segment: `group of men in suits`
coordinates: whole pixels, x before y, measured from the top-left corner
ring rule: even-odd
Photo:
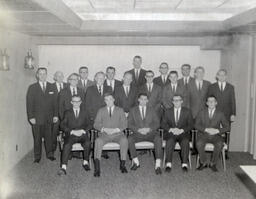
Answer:
[[[188,63],[181,66],[182,78],[178,79],[178,71],[169,71],[168,63],[162,62],[159,67],[160,76],[154,77],[154,71],[141,69],[142,59],[139,55],[133,58],[133,69],[124,73],[122,82],[115,79],[115,67],[108,67],[105,72],[96,72],[94,81],[88,80],[88,67],[80,67],[79,74],[73,72],[68,78],[68,83],[63,82],[64,77],[62,72],[57,71],[54,76],[54,84],[47,82],[47,68],[38,68],[36,76],[39,81],[29,86],[27,94],[27,105],[28,119],[31,124],[34,138],[34,162],[39,162],[41,158],[41,148],[42,138],[44,136],[47,158],[53,161],[57,143],[57,135],[61,129],[64,133],[64,147],[62,153],[60,175],[66,174],[68,158],[74,143],[81,143],[84,149],[83,158],[83,167],[86,171],[90,170],[89,161],[90,145],[89,130],[95,128],[99,133],[99,137],[95,140],[94,155],[94,177],[100,177],[100,163],[103,146],[109,142],[117,142],[120,146],[120,169],[122,173],[128,173],[125,164],[128,149],[132,158],[132,170],[138,169],[140,165],[135,145],[138,142],[145,141],[154,142],[156,160],[155,165],[155,174],[161,174],[162,140],[158,132],[159,127],[163,129],[166,142],[166,154],[165,171],[170,173],[172,166],[172,155],[177,141],[181,146],[182,167],[183,171],[188,171],[188,159],[190,132],[194,129],[198,130],[198,137],[196,145],[200,157],[201,163],[198,169],[202,170],[208,166],[204,150],[205,144],[209,142],[214,144],[214,151],[210,166],[213,171],[217,171],[216,161],[223,145],[222,133],[229,131],[231,122],[235,119],[236,110],[234,88],[227,80],[227,71],[221,68],[216,75],[217,82],[212,84],[204,79],[204,68],[200,66],[195,68],[194,77],[190,77],[191,67]],[[123,132],[128,128],[132,132],[127,138]]]

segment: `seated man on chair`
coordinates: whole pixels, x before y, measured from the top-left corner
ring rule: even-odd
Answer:
[[[205,145],[208,143],[212,143],[214,146],[214,150],[212,156],[211,162],[209,165],[212,170],[212,171],[216,172],[218,171],[216,167],[217,160],[220,154],[223,147],[224,140],[222,136],[224,133],[229,131],[230,129],[229,123],[222,112],[220,110],[216,109],[217,103],[216,97],[212,95],[207,97],[207,101],[206,103],[208,108],[206,108],[200,112],[196,118],[195,127],[196,130],[198,130],[196,144],[200,159],[200,166],[196,169],[201,170],[202,170],[208,166],[207,161],[205,149]]]
[[[193,128],[193,120],[191,111],[187,108],[186,107],[182,107],[183,100],[181,95],[177,94],[175,95],[174,95],[172,99],[173,107],[166,110],[163,117],[162,121],[161,126],[164,130],[164,138],[166,141],[166,167],[165,171],[170,173],[172,166],[172,158],[176,143],[178,142],[180,146],[181,150],[182,170],[185,172],[189,171],[188,170],[188,164],[189,146],[190,132]]]
[[[89,164],[90,144],[91,146],[90,138],[88,134],[90,129],[91,129],[90,122],[88,115],[84,109],[80,108],[81,102],[82,104],[81,97],[78,95],[73,95],[72,98],[71,103],[73,107],[72,109],[66,111],[64,115],[64,119],[62,120],[60,125],[61,129],[64,133],[64,147],[62,152],[61,163],[61,168],[59,172],[57,173],[60,175],[66,174],[67,164],[69,157],[69,155],[72,149],[72,145],[76,143],[81,143],[82,146],[84,150],[83,153],[83,167],[85,171],[91,170],[90,169]]]
[[[140,167],[135,145],[135,143],[145,141],[153,142],[154,144],[156,160],[155,167],[155,171],[157,175],[162,173],[161,168],[162,146],[162,140],[160,136],[157,131],[160,126],[160,124],[159,119],[154,107],[151,107],[147,105],[148,101],[148,97],[146,93],[140,93],[138,96],[139,105],[132,108],[129,114],[128,119],[128,128],[133,132],[128,138],[129,145],[129,149],[132,159],[133,167],[132,165],[131,170],[135,170]]]
[[[94,128],[99,131],[100,131],[99,136],[95,141],[94,157],[95,161],[95,167],[94,176],[99,178],[100,174],[100,162],[102,151],[104,145],[110,142],[114,142],[120,144],[120,154],[121,158],[120,169],[122,173],[127,173],[127,168],[126,170],[125,164],[128,148],[128,141],[126,137],[123,132],[127,127],[127,119],[124,112],[122,108],[115,106],[114,103],[115,99],[111,93],[105,93],[104,98],[106,105],[105,107],[99,109],[94,124]]]

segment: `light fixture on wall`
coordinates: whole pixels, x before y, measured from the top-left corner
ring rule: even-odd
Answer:
[[[25,58],[24,68],[26,69],[33,70],[34,68],[34,57],[32,56],[32,52],[30,48],[29,50],[26,57]]]
[[[0,70],[2,71],[6,71],[10,70],[9,65],[9,57],[7,53],[7,51],[5,48],[4,51],[0,50]]]

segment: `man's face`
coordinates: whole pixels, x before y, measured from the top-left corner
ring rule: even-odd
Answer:
[[[104,100],[107,106],[108,107],[112,107],[114,104],[115,99],[113,99],[115,98],[111,95],[104,97]]]
[[[183,102],[182,98],[179,96],[174,96],[172,101],[175,108],[180,108]]]
[[[88,69],[81,69],[79,70],[79,74],[81,78],[82,79],[87,79],[88,77]]]
[[[72,87],[77,87],[78,81],[78,77],[76,75],[72,75],[71,77],[70,75],[69,82]]]
[[[217,106],[217,102],[215,98],[214,97],[210,97],[207,99],[207,103],[206,103],[209,109],[213,109]]]
[[[141,95],[138,99],[139,105],[142,106],[146,106],[148,102],[148,100],[147,96],[145,96]]]
[[[204,70],[202,69],[197,69],[195,72],[195,77],[196,79],[203,80],[204,76]]]
[[[161,64],[159,68],[159,73],[160,71],[161,75],[166,75],[167,74],[169,69],[167,64]]]
[[[145,76],[147,83],[149,83],[149,84],[153,82],[154,74],[150,72],[147,72]]]
[[[169,77],[169,81],[170,79],[171,83],[176,84],[178,79],[178,78],[177,74],[170,74]]]
[[[219,71],[217,74],[217,79],[221,82],[225,82],[227,80],[227,76],[225,72],[223,71]]]
[[[80,106],[82,102],[80,97],[73,97],[71,103],[72,104],[74,109],[78,109]]]
[[[132,74],[127,74],[123,77],[123,81],[124,85],[130,85],[133,79]]]
[[[37,76],[39,80],[39,81],[44,82],[45,82],[47,77],[47,73],[46,70],[39,70]]]
[[[141,67],[142,61],[140,58],[134,58],[133,63],[134,68],[139,69]]]
[[[55,74],[56,82],[61,83],[63,82],[64,78],[64,76],[62,72],[58,72]]]
[[[189,66],[185,66],[187,65],[183,66],[182,65],[181,72],[184,77],[186,77],[190,76],[190,71],[191,71]]]
[[[115,70],[113,69],[108,69],[106,72],[107,79],[112,80],[114,79],[115,75]]]
[[[98,86],[99,84],[100,86],[103,85],[103,84],[105,80],[105,75],[100,73],[96,75],[95,80]]]

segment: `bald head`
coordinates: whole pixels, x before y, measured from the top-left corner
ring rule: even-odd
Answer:
[[[64,79],[64,77],[63,72],[59,71],[56,71],[54,75],[54,81],[59,82],[57,83],[62,83]]]

